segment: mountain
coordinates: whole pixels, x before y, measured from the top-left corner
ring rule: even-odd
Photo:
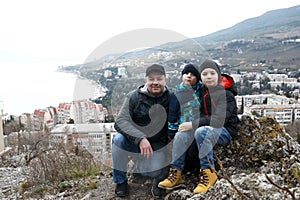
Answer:
[[[229,28],[218,31],[211,34],[193,39],[200,44],[210,57],[214,59],[222,59],[223,63],[233,66],[241,67],[263,63],[267,65],[279,68],[284,67],[288,67],[297,68],[300,60],[299,56],[300,52],[300,5],[294,7],[270,11],[258,17],[247,19]],[[174,48],[185,50],[189,49],[189,44],[184,44],[188,41],[183,41],[171,45]],[[168,44],[163,46],[167,49]]]
[[[83,76],[88,77],[90,72],[106,68],[113,65],[118,66],[126,65],[131,67],[133,74],[136,70],[141,71],[141,62],[146,66],[154,62],[160,62],[170,67],[175,67],[184,62],[191,62],[197,64],[201,63],[203,59],[210,58],[218,60],[223,64],[239,69],[248,68],[254,68],[259,65],[261,66],[279,68],[299,68],[300,58],[300,5],[293,7],[269,11],[260,16],[245,20],[231,27],[210,34],[205,36],[193,38],[177,42],[172,42],[151,48],[122,54],[107,55],[99,58],[92,62],[82,64],[79,70]],[[185,54],[175,56],[171,56],[167,52],[185,52]],[[166,52],[162,54],[160,52]]]
[[[269,11],[262,15],[258,17],[248,19],[237,24],[229,28],[222,30],[216,32],[203,37],[195,38],[198,42],[211,40],[214,41],[227,41],[235,39],[249,38],[266,37],[280,38],[282,39],[290,37],[300,36],[300,5],[294,7]]]

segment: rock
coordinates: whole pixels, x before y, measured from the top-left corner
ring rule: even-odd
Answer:
[[[213,150],[222,163],[223,169],[215,161],[219,180],[206,193],[194,195],[193,190],[198,183],[198,178],[196,173],[189,173],[182,175],[187,188],[168,192],[164,198],[165,200],[172,199],[187,199],[192,200],[201,199],[227,199],[243,199],[240,193],[251,199],[292,199],[291,195],[275,186],[285,187],[288,191],[294,191],[294,195],[295,199],[300,199],[300,146],[273,118],[257,118],[253,116],[242,116],[238,129],[238,133],[237,137],[233,139],[232,143],[225,147],[219,146]],[[80,186],[88,184],[85,180],[71,180],[66,188],[66,184],[61,185],[61,193],[54,194],[46,193],[41,199],[62,199],[67,200],[80,199],[85,200],[112,199],[116,199],[114,192],[115,185],[112,180],[111,171],[101,171],[95,179],[89,181],[98,183],[98,188],[87,191],[80,191],[74,186]],[[29,199],[30,192],[21,190],[25,193],[17,193],[17,188],[19,183],[25,180],[28,175],[24,167],[2,167],[0,170],[0,199],[15,199],[16,197]],[[129,177],[130,192],[130,196],[124,199],[136,200],[143,199],[154,199],[151,194],[151,182],[146,182],[142,184],[137,184],[131,183],[131,177]],[[5,166],[16,166],[16,161],[14,164],[6,163]],[[222,177],[229,177],[229,181]],[[230,180],[237,190],[231,185]],[[267,177],[271,180],[274,184],[269,181]]]
[[[177,190],[173,192],[168,194],[164,199],[167,200],[178,200],[185,199],[189,198],[193,196],[193,193],[192,192],[188,190],[183,189],[181,190]]]
[[[266,175],[276,184],[283,187],[287,187],[291,191],[295,190],[295,196],[299,198],[300,190],[299,176],[295,175],[295,169],[300,169],[300,145],[291,137],[285,132],[284,128],[277,123],[274,119],[265,117],[259,118],[252,116],[242,116],[238,129],[238,136],[233,140],[231,144],[225,147],[216,147],[214,151],[222,163],[225,172],[233,183],[238,189],[242,193],[250,199],[292,199],[285,191],[279,189],[269,181],[267,180]],[[215,185],[205,193],[192,196],[192,197],[187,196],[182,199],[243,199],[227,180],[223,178],[219,178]],[[218,165],[218,172],[219,177],[224,177],[223,172]],[[178,194],[178,191],[171,194],[174,195]]]

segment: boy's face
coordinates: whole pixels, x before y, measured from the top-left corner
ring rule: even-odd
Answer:
[[[217,86],[218,82],[218,74],[215,69],[209,68],[204,69],[201,73],[201,79],[204,85],[209,88]]]
[[[146,76],[146,85],[149,93],[154,96],[157,96],[163,93],[164,89],[166,85],[166,76],[161,74],[162,73],[157,72],[153,72]]]
[[[197,79],[195,75],[193,73],[189,72],[186,73],[182,75],[182,80],[184,84],[184,85],[188,85],[192,86],[196,84],[197,83]]]

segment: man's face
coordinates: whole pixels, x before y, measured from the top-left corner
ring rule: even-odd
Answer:
[[[166,85],[166,76],[161,74],[162,73],[157,72],[153,72],[146,76],[146,84],[148,91],[151,95],[157,96],[161,94],[164,90],[164,88]]]

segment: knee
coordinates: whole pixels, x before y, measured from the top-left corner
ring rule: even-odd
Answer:
[[[204,140],[208,133],[209,127],[207,126],[202,126],[197,129],[196,130],[194,135],[196,140]]]
[[[184,132],[177,132],[175,135],[174,140],[177,141],[187,141],[188,137],[188,134]]]
[[[119,147],[123,147],[125,145],[126,141],[126,139],[122,134],[118,133],[114,135],[112,140],[112,144],[117,146]]]

